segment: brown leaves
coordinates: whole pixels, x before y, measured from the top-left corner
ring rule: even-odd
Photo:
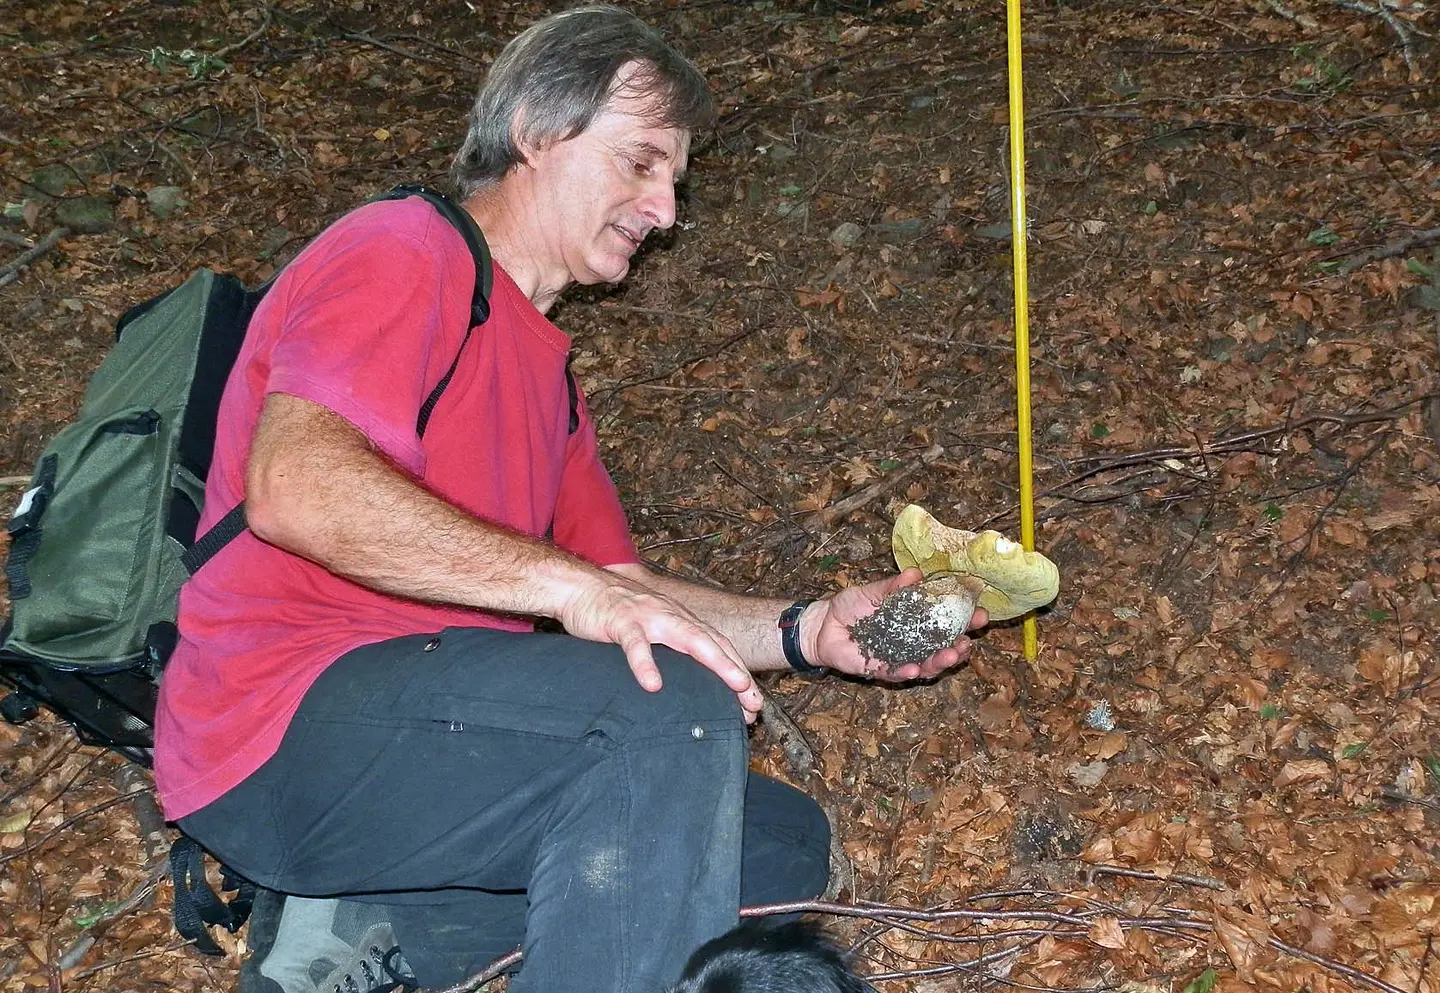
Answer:
[[[1273,784],[1278,790],[1294,785],[1329,779],[1332,775],[1332,766],[1324,759],[1308,759],[1286,762],[1274,778]]]
[[[1126,936],[1118,919],[1113,917],[1100,917],[1091,924],[1089,931],[1089,939],[1102,947],[1113,949],[1123,949],[1127,947]]]
[[[1255,968],[1274,959],[1274,953],[1269,947],[1271,932],[1268,922],[1262,917],[1234,908],[1212,903],[1213,923],[1216,939],[1230,960],[1241,980],[1248,983],[1255,982]]]

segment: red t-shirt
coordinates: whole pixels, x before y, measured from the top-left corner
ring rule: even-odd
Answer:
[[[470,311],[474,266],[463,239],[429,204],[414,198],[366,205],[330,227],[285,270],[257,309],[223,396],[201,533],[243,498],[245,464],[265,396],[278,391],[325,406],[355,426],[402,472],[461,509],[533,536],[542,536],[553,519],[555,544],[601,566],[638,560],[617,494],[598,456],[593,426],[581,402],[578,430],[569,434],[570,402],[564,372],[570,339],[541,315],[496,265],[491,317],[460,351]],[[227,546],[181,589],[179,616],[181,639],[162,680],[156,719],[155,777],[165,813],[172,820],[197,810],[242,781],[273,755],[307,688],[332,661],[360,645],[457,625],[529,631],[530,622],[462,607],[411,601],[372,591],[246,533]],[[459,352],[460,361],[420,440],[415,430],[419,409]]]

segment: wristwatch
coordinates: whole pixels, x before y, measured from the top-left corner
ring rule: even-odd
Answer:
[[[804,675],[817,675],[823,673],[823,669],[810,663],[805,657],[801,647],[800,632],[800,618],[806,608],[813,603],[813,599],[799,599],[783,610],[779,616],[778,625],[781,635],[781,645],[786,660],[792,669]]]

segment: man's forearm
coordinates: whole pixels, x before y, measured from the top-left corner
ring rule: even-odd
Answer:
[[[777,623],[780,614],[792,601],[739,595],[656,573],[641,565],[612,568],[679,602],[730,639],[750,671],[781,670],[788,668],[781,646],[780,632]],[[812,626],[807,622],[801,632]],[[820,609],[817,603],[810,610]]]
[[[257,435],[247,480],[247,514],[252,530],[264,540],[316,562],[331,571],[373,589],[409,598],[521,614],[557,617],[566,599],[585,583],[604,578],[597,569],[542,542],[470,516],[421,488],[375,453],[353,427],[334,414],[298,398],[272,394],[267,403]],[[295,457],[294,438],[306,438],[301,457]]]

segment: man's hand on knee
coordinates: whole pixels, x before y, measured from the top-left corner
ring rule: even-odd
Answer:
[[[737,696],[747,723],[753,723],[762,708],[763,696],[731,641],[677,601],[612,570],[605,576],[575,592],[558,617],[570,634],[590,640],[615,644],[621,648],[638,683],[651,693],[662,689],[662,678],[654,659],[652,645],[661,644],[687,655],[715,673]]]

